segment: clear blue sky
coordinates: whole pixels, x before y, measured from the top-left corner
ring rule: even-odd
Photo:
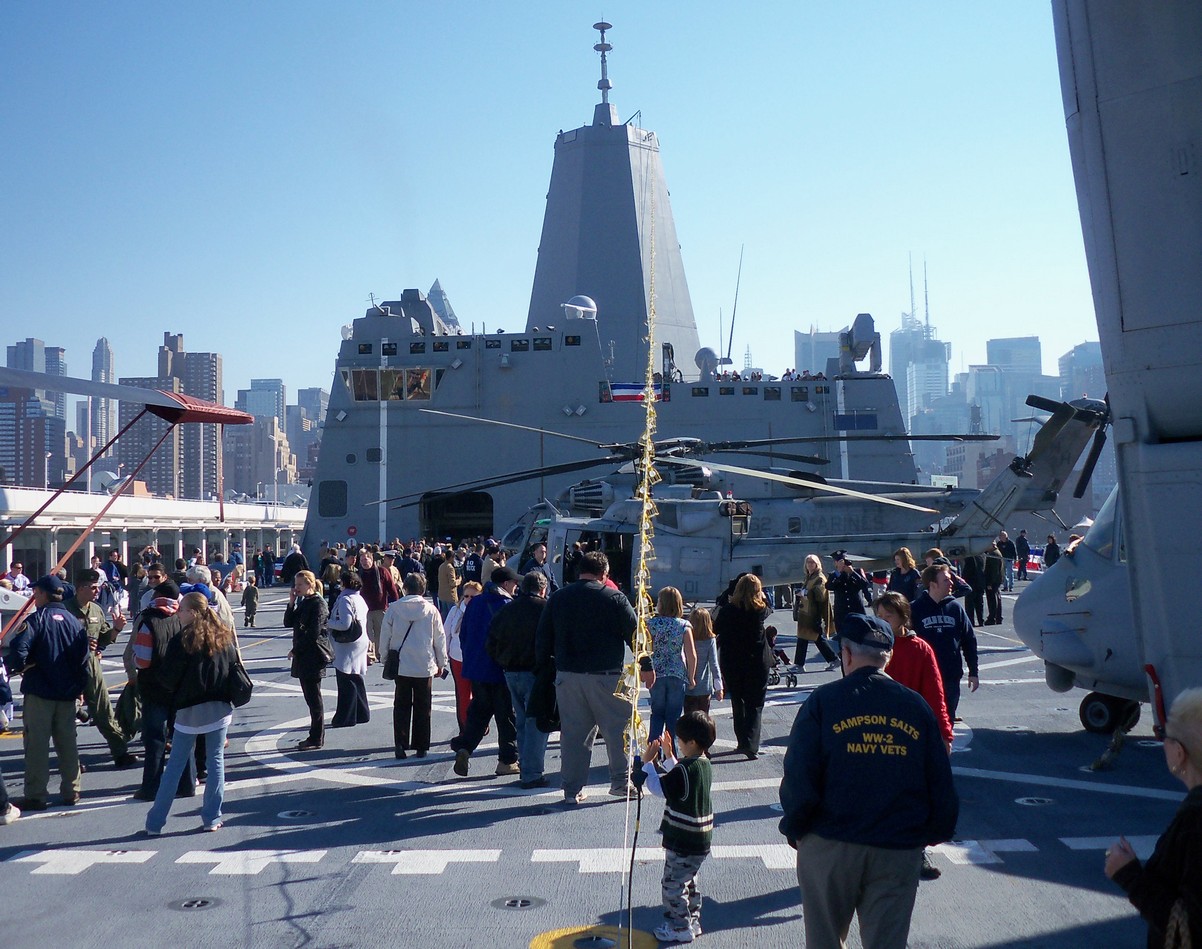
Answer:
[[[737,364],[749,343],[756,363],[778,372],[791,363],[793,329],[840,329],[858,312],[872,312],[886,335],[909,305],[907,258],[913,252],[920,316],[922,260],[929,262],[931,320],[953,344],[953,369],[984,361],[987,337],[1041,335],[1046,372],[1071,345],[1097,338],[1064,126],[1049,2],[768,2],[756,4],[609,2],[595,9],[577,3],[257,2],[13,2],[0,4],[0,316],[5,343],[31,334],[67,348],[70,372],[87,376],[94,339],[109,336],[121,375],[151,375],[163,330],[183,332],[186,349],[223,352],[227,401],[253,377],[283,377],[289,388],[330,384],[340,327],[362,313],[372,292],[387,300],[440,278],[462,322],[514,330],[524,326],[556,132],[590,122],[599,69],[591,24],[603,16],[612,22],[610,71],[618,113],[658,132],[695,312],[704,342],[717,344],[719,309],[729,320],[741,244],[746,246],[734,347]]]

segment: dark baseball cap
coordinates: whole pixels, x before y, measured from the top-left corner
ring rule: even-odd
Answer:
[[[853,643],[876,648],[882,651],[892,650],[894,646],[894,635],[888,623],[878,617],[861,614],[848,614],[839,624],[839,637]]]
[[[173,579],[167,578],[161,583],[157,585],[154,589],[155,598],[163,598],[177,600],[180,598],[180,591],[179,587]]]
[[[508,567],[503,565],[495,568],[490,575],[490,579],[492,583],[499,585],[506,582],[518,582],[519,578],[517,574]]]
[[[838,562],[845,559],[847,554],[846,550],[839,549],[834,551],[831,555],[833,561]]]
[[[44,575],[32,584],[32,588],[42,590],[52,597],[56,597],[61,600],[66,594],[66,586],[60,578],[54,575]]]

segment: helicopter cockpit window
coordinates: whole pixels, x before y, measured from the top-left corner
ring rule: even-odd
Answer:
[[[1103,557],[1109,559],[1113,556],[1117,529],[1117,515],[1118,511],[1117,490],[1111,492],[1082,541],[1087,546]]]

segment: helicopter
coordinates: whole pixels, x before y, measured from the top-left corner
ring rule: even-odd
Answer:
[[[651,567],[653,584],[674,586],[690,601],[704,599],[742,573],[756,573],[767,587],[803,581],[805,557],[814,549],[846,549],[851,560],[864,565],[889,564],[897,547],[942,547],[949,556],[960,557],[987,549],[1014,511],[1048,510],[1090,439],[1106,420],[1105,406],[1094,399],[1050,404],[1052,414],[1039,431],[1027,456],[1015,458],[984,490],[956,498],[961,511],[950,519],[940,508],[913,503],[913,499],[934,500],[944,489],[921,490],[920,486],[877,484],[875,494],[811,475],[804,477],[692,458],[677,438],[655,442],[654,465],[665,471],[681,468],[702,472],[706,485],[675,482],[655,488],[655,529]],[[553,500],[540,501],[501,537],[502,547],[523,552],[543,542],[561,581],[571,550],[578,543],[604,551],[611,562],[611,576],[622,589],[631,590],[631,566],[638,560],[642,499],[617,496],[618,484],[607,483],[609,492],[594,492],[606,505],[600,513],[577,514]],[[812,532],[798,529],[770,532],[781,523],[779,511],[756,519],[759,508],[790,507],[797,512],[827,501],[818,494],[835,495],[831,502],[880,505],[917,518],[910,529]],[[707,479],[714,473],[800,489],[796,496],[750,500],[715,488]],[[630,446],[609,445],[610,454],[600,461],[577,463],[582,466],[628,461]],[[500,476],[514,481],[537,478],[542,468]],[[582,484],[566,492],[570,503],[578,503]],[[713,453],[714,446],[698,441],[696,454]],[[521,427],[512,423],[466,416],[474,421]],[[722,443],[730,451],[744,451],[745,443]],[[618,472],[633,485],[630,470]]]

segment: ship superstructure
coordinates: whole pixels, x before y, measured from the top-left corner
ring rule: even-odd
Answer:
[[[590,457],[587,444],[422,412],[434,409],[562,432],[603,445],[636,440],[642,427],[641,396],[649,291],[654,266],[660,436],[733,439],[836,435],[844,432],[901,434],[905,431],[892,379],[879,371],[879,342],[870,317],[860,316],[849,331],[840,364],[806,368],[821,379],[724,381],[716,355],[699,343],[655,133],[617,120],[604,59],[608,24],[600,24],[603,92],[590,125],[559,133],[525,331],[465,334],[439,285],[432,288],[433,301],[417,290],[405,290],[399,299],[374,305],[343,332],[305,532],[305,549],[314,552],[322,541],[498,535],[533,504],[603,470],[543,476],[530,481],[453,494],[440,490],[450,485]],[[867,441],[817,451],[832,460],[823,476],[912,484],[917,475],[905,442]],[[727,460],[760,468],[773,465],[772,458],[724,456]],[[402,506],[380,500],[404,496],[420,503]],[[861,372],[856,363],[872,355],[869,367]]]

